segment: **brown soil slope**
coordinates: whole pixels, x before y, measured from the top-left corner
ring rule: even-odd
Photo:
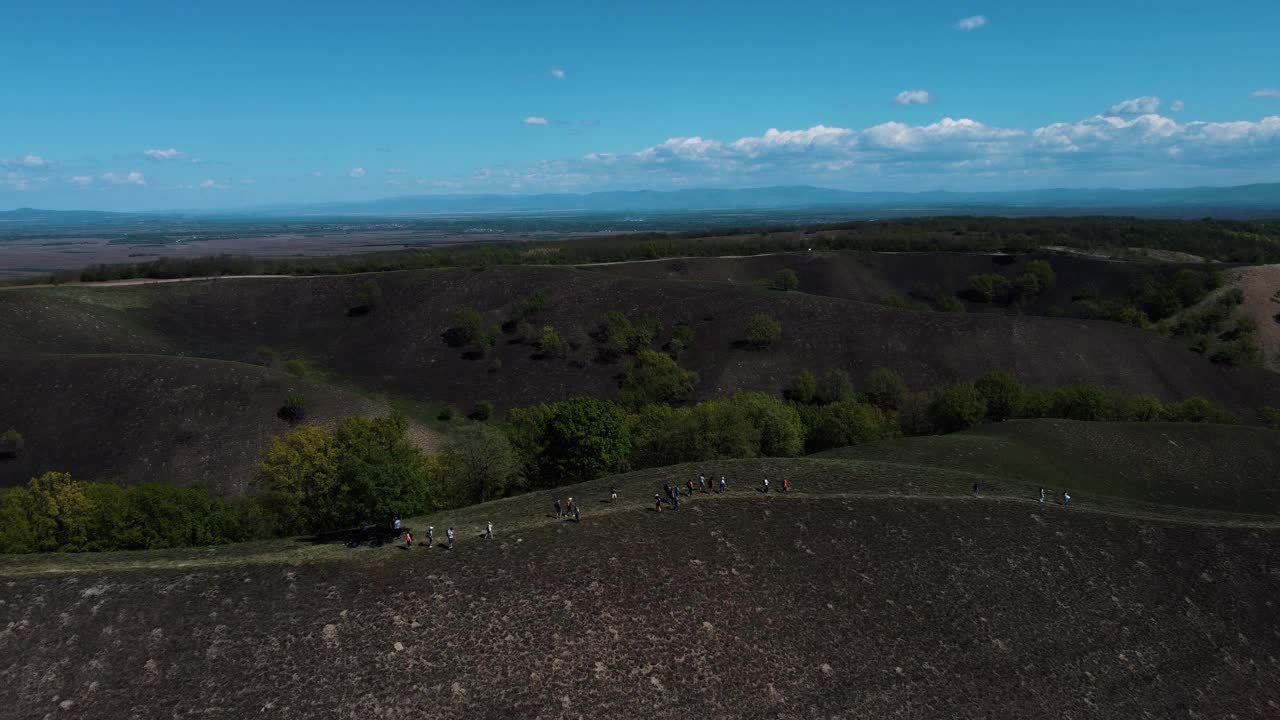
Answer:
[[[1263,265],[1244,268],[1231,272],[1228,276],[1230,284],[1243,290],[1245,297],[1243,311],[1256,322],[1259,330],[1258,341],[1263,353],[1265,366],[1274,371],[1280,371],[1280,320],[1275,319],[1280,313],[1280,301],[1276,298],[1280,290],[1280,265]]]
[[[1280,710],[1278,610],[1280,541],[1274,532],[1160,527],[1105,516],[993,501],[724,499],[693,503],[680,513],[626,512],[484,541],[470,540],[456,550],[358,551],[352,563],[245,567],[208,573],[140,572],[117,575],[16,578],[5,582],[0,609],[0,704],[8,717],[161,718],[181,717],[396,718],[1069,718],[1274,717]]]
[[[700,373],[699,398],[744,388],[778,390],[799,370],[845,369],[858,378],[876,365],[898,369],[912,387],[923,388],[997,369],[1007,370],[1031,385],[1088,382],[1179,400],[1200,393],[1243,413],[1262,405],[1280,406],[1280,376],[1257,370],[1223,368],[1156,335],[1114,323],[1022,316],[913,312],[838,299],[709,284],[630,279],[597,272],[559,268],[497,268],[491,269],[388,273],[375,276],[386,296],[381,306],[371,314],[351,318],[347,312],[359,302],[359,287],[372,276],[217,281],[132,288],[148,294],[145,306],[129,312],[129,320],[191,354],[250,361],[258,345],[271,345],[287,355],[309,357],[322,368],[372,387],[425,400],[440,400],[466,407],[479,398],[507,407],[579,395],[613,395],[624,363],[594,363],[596,344],[586,337],[610,310],[692,324],[699,338],[681,362]],[[554,325],[565,339],[580,337],[585,346],[569,359],[538,359],[531,348],[503,335],[494,354],[502,366],[496,369],[490,359],[473,360],[441,339],[459,309],[474,305],[497,324],[507,317],[513,305],[539,289],[550,294],[550,306],[536,322]],[[763,311],[782,322],[784,338],[778,346],[760,352],[735,348],[751,315]]]
[[[0,428],[18,428],[27,442],[16,459],[0,461],[0,487],[16,485],[45,470],[60,470],[85,480],[158,481],[184,485],[205,485],[218,495],[240,496],[270,438],[289,431],[290,426],[275,416],[290,389],[302,392],[308,403],[308,422],[329,426],[350,415],[386,415],[390,409],[375,402],[325,387],[302,383],[281,373],[239,363],[147,355],[64,356],[0,353]]]

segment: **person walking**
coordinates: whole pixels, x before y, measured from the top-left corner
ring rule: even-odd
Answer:
[[[453,527],[449,527],[447,530],[447,549],[452,550],[454,545],[454,540],[455,532]]]
[[[782,489],[784,493],[789,491],[789,479],[784,477]]]
[[[395,518],[393,522],[393,529],[399,532],[402,528],[402,524],[400,518]]]
[[[411,549],[413,545],[413,541],[412,536],[410,531],[406,530],[404,533],[405,539],[405,545],[406,549]]]
[[[763,480],[763,492],[767,493],[769,490],[769,481],[766,476]]]
[[[1039,493],[1039,502],[1043,504],[1046,499],[1046,492],[1045,488],[1041,487]]]
[[[576,506],[574,508],[574,519],[575,523],[580,522],[580,508]]]
[[[727,488],[726,484],[726,480],[724,476],[721,476],[719,483],[719,493],[725,493]]]
[[[661,512],[661,509],[663,501],[660,495],[655,493],[655,512]]]
[[[485,539],[493,539],[493,525],[491,521],[487,521],[485,529]]]
[[[558,520],[562,515],[562,508],[560,499],[556,498],[553,505],[554,511],[554,515]]]
[[[1063,496],[1062,503],[1064,507],[1069,505],[1070,501],[1071,501],[1071,497],[1068,492],[1064,491]]]
[[[972,488],[972,492],[975,497],[979,496],[980,490],[980,485],[978,482],[974,482]]]
[[[706,493],[707,491],[705,474],[700,473],[698,479],[700,493]]]
[[[434,526],[429,526],[427,530],[427,546],[430,547],[433,545],[434,530]]]
[[[566,509],[566,517],[570,516],[574,513],[575,509],[574,501],[572,497],[570,497],[567,502]]]
[[[615,487],[611,486],[610,491],[610,503],[616,502],[617,498],[618,498],[618,494]]]
[[[680,503],[680,496],[677,490],[672,497],[673,510],[678,512]]]

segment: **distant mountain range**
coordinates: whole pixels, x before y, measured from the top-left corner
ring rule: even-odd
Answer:
[[[1183,217],[1210,214],[1219,217],[1280,217],[1280,183],[1220,187],[1124,190],[1114,189],[1048,189],[994,192],[857,192],[806,186],[788,186],[736,189],[700,189],[620,191],[523,195],[479,194],[413,195],[366,201],[276,205],[212,211],[185,211],[146,213],[113,213],[86,211],[49,211],[24,208],[0,213],[0,222],[27,223],[94,224],[106,222],[144,222],[162,217],[246,218],[363,217],[568,213],[701,212],[743,210],[757,211],[814,209],[847,210],[860,216],[881,211],[894,216],[960,213],[1015,214],[1096,213]]]

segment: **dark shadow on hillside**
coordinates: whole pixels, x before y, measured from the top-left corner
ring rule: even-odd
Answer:
[[[373,307],[369,305],[361,305],[350,308],[346,313],[348,317],[360,317],[368,315],[373,312]]]

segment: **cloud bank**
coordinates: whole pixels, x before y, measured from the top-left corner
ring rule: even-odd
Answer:
[[[984,26],[989,22],[984,15],[975,15],[964,18],[956,22],[955,29],[966,32],[975,30]]]

